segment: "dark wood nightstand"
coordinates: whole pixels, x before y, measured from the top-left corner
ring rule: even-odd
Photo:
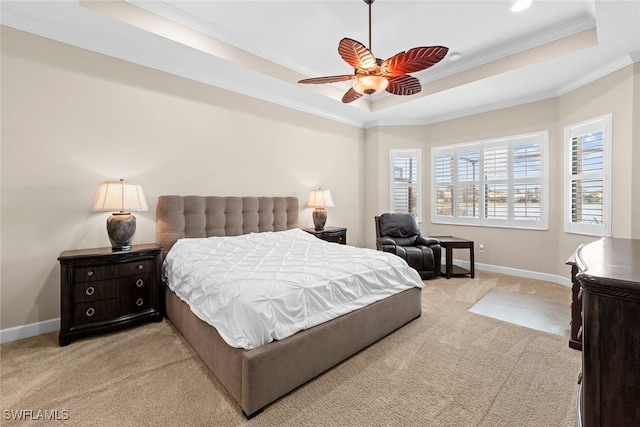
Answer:
[[[303,230],[314,235],[318,238],[329,242],[333,242],[341,244],[346,244],[346,238],[347,228],[341,227],[326,227],[322,230],[315,230],[315,228],[308,228]]]
[[[61,273],[61,324],[59,336],[60,347],[67,345],[76,338],[106,332],[148,320],[161,321],[160,294],[162,258],[162,248],[156,244],[133,245],[130,251],[114,251],[110,248],[105,248],[63,251],[59,257]]]

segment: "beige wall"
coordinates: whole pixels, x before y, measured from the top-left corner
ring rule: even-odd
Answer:
[[[105,225],[109,213],[90,212],[99,182],[122,178],[143,184],[150,211],[137,213],[138,229],[134,243],[155,242],[155,202],[160,194],[235,195],[294,195],[301,201],[301,227],[312,227],[311,209],[305,207],[310,189],[319,186],[331,189],[337,207],[328,209],[328,224],[347,226],[349,243],[363,245],[362,210],[364,203],[364,130],[295,111],[3,27],[2,34],[2,205],[1,330],[59,317],[59,270],[57,258],[62,250],[109,246]]]
[[[305,207],[310,188],[321,186],[331,189],[337,206],[329,209],[329,224],[347,226],[349,244],[375,247],[373,216],[388,210],[389,148],[423,148],[423,231],[427,234],[454,234],[485,244],[485,253],[476,252],[476,262],[567,278],[569,269],[563,263],[579,243],[594,239],[564,233],[562,218],[562,146],[563,126],[611,112],[614,117],[614,227],[614,237],[640,237],[640,168],[632,167],[640,163],[640,66],[636,64],[558,98],[426,126],[393,126],[362,130],[16,31],[2,28],[1,238],[0,330],[59,317],[59,270],[56,258],[62,250],[109,246],[104,223],[109,214],[90,212],[96,188],[101,181],[122,178],[143,184],[151,211],[139,213],[136,243],[155,241],[155,201],[160,194],[293,195],[301,198],[301,227],[311,226],[311,209]],[[548,129],[550,140],[550,215],[548,231],[534,231],[430,224],[430,147]]]
[[[611,231],[612,237],[625,238],[632,238],[632,223],[638,220],[638,216],[633,217],[632,206],[640,191],[640,182],[633,180],[634,167],[633,158],[640,149],[638,144],[633,145],[633,111],[640,106],[640,98],[634,99],[634,66],[629,66],[570,93],[561,97],[559,104],[559,132],[563,132],[565,126],[609,113],[613,113],[612,146],[612,212]],[[575,235],[563,235],[559,242],[559,247],[566,253],[579,242],[585,240]]]
[[[424,182],[429,179],[428,157],[427,148],[424,142],[425,138],[420,132],[421,127],[411,126],[388,126],[368,130],[365,148],[366,156],[365,168],[366,174],[367,204],[365,208],[364,224],[365,228],[365,242],[367,247],[375,248],[375,229],[374,216],[389,211],[390,177],[388,172],[390,167],[389,150],[394,148],[411,149],[421,149],[423,170],[422,177]],[[429,205],[428,195],[430,190],[423,186],[423,223],[430,218],[426,209]]]
[[[613,176],[612,225],[613,237],[638,238],[638,223],[640,188],[638,168],[634,168],[640,155],[638,111],[640,107],[637,64],[623,69],[557,98],[425,126],[383,127],[376,129],[369,138],[376,141],[377,189],[368,188],[368,195],[377,196],[381,202],[377,207],[379,213],[388,210],[388,152],[390,148],[423,147],[423,220],[421,227],[423,233],[434,235],[456,235],[474,240],[476,245],[475,260],[479,263],[546,274],[568,279],[569,269],[564,263],[579,243],[594,241],[592,237],[568,234],[563,231],[563,138],[565,126],[609,113],[613,113]],[[431,147],[526,133],[536,131],[549,131],[549,226],[547,231],[540,231],[434,224],[430,223],[431,195]],[[375,241],[374,228],[367,227],[365,241],[371,246]],[[485,245],[485,253],[479,253],[476,246],[481,243]],[[465,252],[454,253],[456,258],[465,259]],[[365,211],[370,218],[374,215],[369,207]]]
[[[632,232],[631,237],[635,239],[640,239],[640,167],[637,166],[640,165],[640,63],[635,63],[633,69],[634,75],[633,88],[634,86],[633,123],[632,152],[631,155],[633,167],[632,172],[633,191],[632,192],[633,202],[631,218],[632,222]]]

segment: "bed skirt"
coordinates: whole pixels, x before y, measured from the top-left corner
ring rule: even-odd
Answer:
[[[181,300],[169,289],[165,287],[165,309],[168,317],[241,407],[248,419],[258,413],[267,405],[411,321],[421,316],[421,288],[412,288],[289,337],[249,350],[231,347],[220,337],[215,328],[195,316],[186,303]]]

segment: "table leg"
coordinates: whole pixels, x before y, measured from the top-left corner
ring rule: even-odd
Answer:
[[[453,260],[452,253],[453,249],[449,244],[446,248],[446,279],[450,279],[452,271],[452,265]]]
[[[475,274],[475,270],[474,253],[474,247],[473,243],[471,243],[470,248],[470,274],[471,278],[474,278]]]

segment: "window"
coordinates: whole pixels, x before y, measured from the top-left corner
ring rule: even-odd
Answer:
[[[610,114],[564,128],[565,130],[565,232],[600,236],[611,237],[610,222],[610,155],[612,115]]]
[[[392,149],[390,152],[390,172],[391,177],[390,190],[390,211],[393,213],[410,213],[416,216],[418,221],[421,221],[421,197],[420,178],[421,170],[420,165],[421,153],[421,149],[405,150],[400,150]]]
[[[542,229],[547,229],[548,208],[546,199],[547,189],[546,157],[548,136],[547,131],[530,134],[464,144],[432,148],[433,171],[432,180],[433,207],[432,222],[439,223]]]
[[[433,178],[435,182],[433,190],[433,194],[435,195],[434,206],[436,216],[452,218],[454,215],[453,207],[454,169],[454,149],[448,150],[440,150],[440,154],[435,159],[433,169]]]

